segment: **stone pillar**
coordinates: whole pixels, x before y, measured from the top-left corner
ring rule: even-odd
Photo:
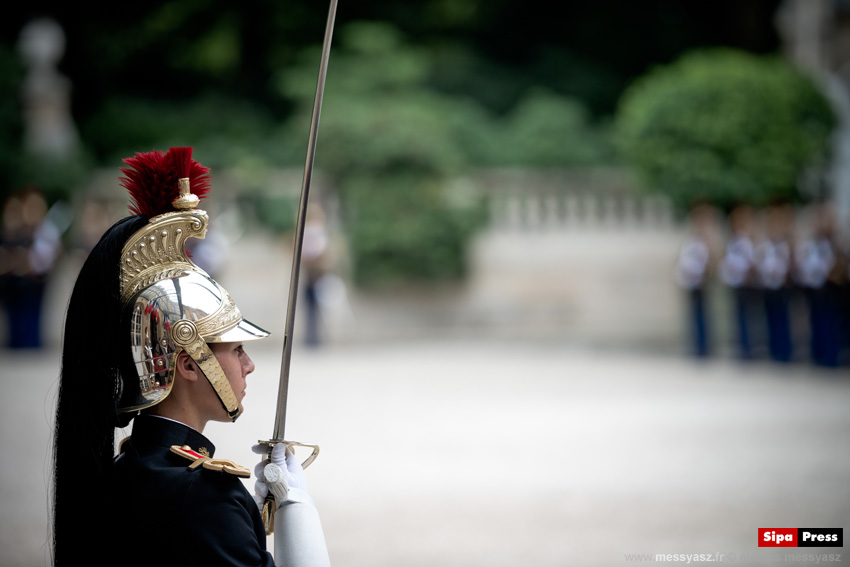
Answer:
[[[61,27],[54,20],[44,18],[31,21],[22,29],[17,47],[28,69],[22,91],[25,123],[24,144],[27,151],[43,159],[61,161],[71,158],[79,147],[79,139],[70,113],[70,101],[71,85],[69,80],[60,74],[56,68],[64,53],[65,36]]]

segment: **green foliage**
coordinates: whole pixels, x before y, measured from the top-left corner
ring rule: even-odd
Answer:
[[[184,102],[136,98],[115,98],[106,103],[95,116],[83,125],[84,137],[88,139],[95,154],[105,163],[114,164],[138,151],[189,145],[195,147],[195,155],[209,167],[236,167],[239,162],[252,156],[263,156],[265,151],[264,141],[272,129],[272,121],[267,111],[259,105],[242,100],[209,95]]]
[[[515,109],[503,117],[495,117],[473,100],[440,92],[429,82],[434,73],[434,59],[421,47],[409,45],[394,27],[384,24],[356,22],[341,28],[330,60],[316,163],[317,167],[333,176],[343,204],[356,282],[367,285],[389,281],[455,278],[463,276],[467,242],[484,220],[484,201],[474,188],[453,186],[451,182],[475,166],[585,166],[613,161],[614,152],[606,130],[592,123],[586,108],[576,100],[539,90],[530,91]],[[297,113],[277,137],[284,146],[307,135],[315,85],[315,71],[320,52],[316,49],[306,54],[302,65],[278,73],[274,82],[281,96],[296,101]]]
[[[558,95],[548,91],[535,89],[527,93],[496,128],[494,135],[498,143],[487,160],[494,165],[515,165],[543,167],[555,166],[562,167],[589,166],[615,162],[615,151],[606,128],[593,124],[585,106],[578,100]]]
[[[366,285],[396,281],[456,278],[463,275],[467,242],[482,215],[483,205],[480,197],[468,191],[459,199],[460,190],[451,186],[451,179],[463,172],[469,160],[461,132],[474,129],[469,125],[482,118],[471,104],[438,93],[425,85],[430,60],[418,49],[407,45],[393,28],[384,25],[357,23],[340,30],[341,44],[332,56],[321,124],[317,167],[332,175],[343,205],[356,282]],[[280,93],[296,98],[302,111],[288,127],[290,134],[284,139],[299,139],[297,132],[307,133],[318,54],[313,53],[302,66],[279,76]]]
[[[343,93],[356,96],[367,97],[378,92],[404,91],[422,85],[430,71],[430,59],[424,49],[407,44],[399,31],[390,25],[371,22],[352,22],[339,29],[335,34],[335,43],[329,64],[329,81],[334,87],[327,92]],[[311,103],[315,92],[316,72],[321,53],[317,46],[303,51],[299,66],[281,71],[275,79],[279,93],[291,99]]]
[[[391,174],[380,174],[376,176],[358,175],[346,184],[347,215],[350,221],[349,232],[349,246],[354,259],[354,281],[360,285],[390,284],[407,281],[426,281],[456,279],[466,274],[466,248],[468,240],[483,221],[483,209],[463,203],[457,203],[459,194],[470,188],[446,186],[445,179],[401,171]],[[473,193],[467,197],[476,199]]]
[[[738,202],[760,205],[779,200],[793,200],[800,197],[796,182],[801,170],[825,157],[829,135],[836,120],[828,103],[812,82],[780,59],[761,57],[730,50],[713,50],[692,53],[669,65],[655,69],[634,83],[624,94],[618,112],[618,126],[624,153],[637,169],[650,189],[666,194],[682,208],[702,199],[726,208]]]
[[[261,224],[276,234],[282,234],[292,231],[295,227],[299,202],[298,198],[285,195],[276,195],[267,191],[257,190],[246,196],[244,205],[252,210]]]

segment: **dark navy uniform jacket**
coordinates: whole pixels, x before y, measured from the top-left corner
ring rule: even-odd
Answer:
[[[191,447],[194,451],[214,455],[215,447],[206,437],[191,428],[176,422],[152,416],[141,415],[135,418],[131,438],[122,445],[121,454],[115,459],[115,469],[120,493],[116,502],[116,520],[123,557],[116,559],[116,565],[175,566],[215,566],[274,567],[273,557],[266,551],[266,535],[257,505],[238,477],[227,472],[188,467],[192,462],[170,451],[172,445]]]

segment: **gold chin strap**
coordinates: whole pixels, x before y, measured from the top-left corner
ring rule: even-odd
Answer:
[[[241,414],[236,397],[223,370],[208,345],[198,333],[197,328],[193,322],[186,320],[181,320],[174,324],[171,329],[172,339],[176,345],[184,349],[201,370],[216,392],[229,417],[233,422]]]

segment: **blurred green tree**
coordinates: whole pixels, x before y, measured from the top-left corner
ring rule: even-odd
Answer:
[[[492,165],[502,165],[534,167],[578,167],[610,164],[616,161],[616,154],[607,124],[592,121],[586,105],[576,98],[564,96],[542,88],[535,88],[529,90],[500,122],[495,133],[496,145],[484,161]]]
[[[415,280],[451,279],[464,274],[466,244],[483,215],[482,199],[467,185],[452,183],[452,179],[463,172],[470,158],[463,145],[464,135],[477,130],[486,116],[472,102],[442,95],[426,85],[431,61],[423,49],[407,44],[395,28],[387,24],[355,22],[338,29],[339,44],[331,58],[320,131],[320,146],[315,165],[332,176],[343,206],[355,281],[362,285]],[[305,52],[304,63],[281,72],[277,80],[281,95],[297,101],[298,111],[279,139],[286,143],[302,145],[309,127],[318,51]]]
[[[113,167],[121,163],[121,159],[138,151],[148,151],[153,148],[164,149],[171,146],[193,146],[197,157],[206,165],[217,169],[237,167],[244,160],[265,156],[265,144],[275,122],[266,108],[251,101],[213,93],[209,93],[180,101],[150,98],[116,96],[107,100],[91,118],[82,125],[83,132],[94,152],[107,164]]]
[[[639,79],[625,92],[619,107],[617,119],[622,149],[649,189],[665,194],[680,208],[686,208],[700,200],[726,208],[740,202],[758,206],[777,201],[793,201],[801,198],[797,181],[803,170],[825,158],[835,117],[827,101],[812,81],[779,58],[758,56],[728,49],[690,52],[672,64],[656,68]]]

